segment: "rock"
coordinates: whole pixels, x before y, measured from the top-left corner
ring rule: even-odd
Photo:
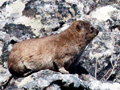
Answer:
[[[95,2],[99,5],[106,5],[110,4],[117,3],[120,1],[118,0],[95,0]]]
[[[30,29],[30,27],[27,27],[23,25],[19,24],[18,25],[14,24],[6,24],[3,28],[0,34],[0,39],[2,42],[3,46],[1,50],[2,50],[2,53],[0,58],[2,59],[2,62],[5,67],[7,67],[7,62],[6,62],[8,58],[10,50],[12,49],[11,42],[10,44],[11,40],[14,40],[18,42],[28,39],[35,37],[35,35]]]
[[[53,90],[62,89],[62,88],[65,89],[63,88],[68,89],[72,88],[75,89],[80,88],[80,82],[81,82],[77,76],[68,74],[64,75],[66,74],[60,74],[62,73],[55,72],[48,70],[42,70],[29,76],[24,78],[13,79],[12,81],[6,89],[7,90],[9,90],[12,86],[12,88],[16,88],[17,90],[24,89],[39,89],[44,90],[42,89],[50,90],[51,87]]]
[[[109,31],[107,32],[112,31],[113,27],[114,27],[120,24],[119,22],[119,18],[120,16],[119,15],[120,11],[119,7],[120,9],[119,5],[114,4],[112,5],[108,5],[100,7],[97,8],[90,13],[89,17],[92,24],[93,25],[101,31]]]
[[[27,90],[25,89],[30,90],[36,89],[43,90],[52,90],[50,89],[55,90],[97,90],[95,89],[103,90],[110,89],[108,90],[113,90],[114,87],[115,90],[119,90],[120,88],[120,84],[116,83],[105,82],[101,82],[97,80],[92,80],[84,81],[78,78],[78,76],[70,74],[63,74],[56,72],[55,72],[48,70],[42,70],[36,73],[33,73],[33,74],[27,77],[15,79],[14,77],[8,86],[5,90],[10,90],[10,89],[14,90],[18,89],[16,90]]]
[[[0,89],[3,89],[3,87],[6,83],[11,75],[8,70],[9,69],[5,68],[0,64]]]
[[[95,75],[97,79],[102,79],[106,80],[110,79],[109,75],[112,76],[112,75],[119,75],[117,69],[118,67],[119,69],[119,61],[118,61],[120,57],[119,56],[120,53],[119,42],[118,42],[120,38],[120,33],[116,32],[101,32],[103,33],[99,33],[98,37],[95,38],[92,42],[86,49],[82,56],[80,62],[81,60],[83,64],[82,65],[84,68],[85,66],[89,73],[90,72],[94,77]],[[115,76],[114,76],[114,80],[115,78]],[[96,65],[97,63],[97,67]],[[112,70],[113,68],[113,72]],[[96,72],[98,73],[95,73]],[[111,72],[111,75],[110,74]]]
[[[114,90],[112,89],[116,90],[119,90],[120,88],[119,84],[120,85],[119,83],[105,82],[101,82],[97,80],[94,80],[86,83],[89,87],[89,89],[87,90],[91,89],[89,90]]]
[[[112,90],[114,85],[115,85],[116,89],[117,90],[119,84],[113,83],[115,82],[120,82],[120,72],[119,70],[120,66],[119,62],[120,56],[120,17],[120,8],[119,3],[120,5],[120,0],[64,0],[11,0],[1,0],[0,3],[0,76],[0,89],[2,88],[8,79],[11,75],[7,69],[7,61],[9,54],[10,51],[14,42],[19,42],[28,39],[32,38],[36,38],[46,36],[53,34],[59,33],[63,31],[75,20],[84,20],[90,23],[100,31],[99,35],[87,46],[80,60],[80,64],[78,64],[78,70],[76,70],[79,75],[83,74],[90,74],[96,78],[96,80],[87,81],[83,81],[79,78],[76,76],[70,74],[66,75],[54,72],[55,73],[48,71],[44,71],[44,70],[37,73],[35,73],[27,77],[17,79],[13,78],[8,87],[6,88],[9,89],[15,90],[19,88],[20,89],[30,89],[34,88],[38,89],[42,89],[46,87],[47,90],[62,89],[73,89],[75,90],[83,88],[86,89],[105,89],[97,85],[101,85],[102,86],[107,85],[106,88],[107,90],[108,88]],[[20,83],[21,80],[22,82],[26,81],[29,80],[28,82],[24,83]],[[52,80],[47,79],[47,74],[49,78],[52,78]],[[112,83],[106,82],[107,81],[115,81]],[[105,80],[105,82],[98,81],[101,80]],[[38,73],[42,74],[39,77]],[[61,81],[58,77],[62,78],[62,80]],[[53,78],[52,75],[56,77],[57,78]],[[78,84],[75,83],[78,82]],[[91,84],[92,86],[89,85]]]

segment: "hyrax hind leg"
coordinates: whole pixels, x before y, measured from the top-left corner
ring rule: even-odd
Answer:
[[[64,64],[63,60],[55,60],[54,63],[57,67],[59,72],[63,73],[64,74],[69,74],[69,72],[64,68]]]
[[[29,75],[35,72],[36,71],[36,67],[38,67],[32,63],[28,62],[24,62],[24,66],[26,70],[23,74],[24,77]]]

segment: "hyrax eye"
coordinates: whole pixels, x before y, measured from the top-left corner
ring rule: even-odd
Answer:
[[[90,27],[90,33],[93,33],[94,31],[94,27]]]
[[[79,22],[79,26],[83,26],[83,23],[81,22]]]
[[[80,30],[81,30],[81,27],[83,27],[83,23],[81,22],[79,22],[78,26],[77,24],[77,29]]]

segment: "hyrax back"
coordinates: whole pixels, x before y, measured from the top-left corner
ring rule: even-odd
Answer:
[[[98,33],[99,32],[95,29],[89,24],[83,21],[81,21],[80,20],[72,23],[69,27],[69,28],[59,34],[52,35],[47,37],[32,39],[27,40],[14,44],[13,48],[10,53],[8,61],[8,67],[10,72],[15,76],[24,76],[29,74],[30,73],[38,71],[44,69],[56,70],[56,69],[62,73],[68,73],[67,69],[75,62],[76,62],[75,65],[79,60],[75,58],[78,58],[80,56],[83,51],[85,47]]]

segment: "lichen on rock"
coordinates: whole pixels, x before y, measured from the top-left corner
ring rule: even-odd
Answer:
[[[8,79],[11,75],[8,70],[7,67],[7,59],[9,55],[9,53],[12,48],[11,40],[17,42],[19,42],[28,39],[41,37],[46,36],[53,34],[59,33],[65,30],[73,21],[78,20],[83,20],[88,22],[98,29],[100,32],[98,35],[86,48],[80,59],[80,63],[78,67],[81,70],[77,70],[83,72],[87,72],[91,75],[95,77],[96,79],[92,81],[85,81],[76,76],[72,74],[65,75],[60,73],[47,70],[43,70],[35,73],[27,77],[21,78],[16,79],[16,78],[12,79],[11,81],[6,88],[6,90],[10,90],[10,89],[14,90],[27,89],[40,89],[53,90],[51,89],[57,90],[57,89],[61,90],[66,90],[71,89],[69,90],[88,89],[86,90],[93,89],[99,89],[103,90],[104,89],[108,89],[113,90],[113,86],[115,90],[119,90],[120,88],[118,83],[120,82],[120,70],[119,72],[120,66],[119,62],[120,58],[120,17],[120,1],[118,0],[62,0],[1,0],[0,3],[0,88],[1,90],[5,83],[6,83]],[[80,67],[84,68],[83,71]],[[108,82],[112,80],[112,83]],[[81,75],[80,72],[79,75]],[[103,81],[105,82],[100,82]]]

